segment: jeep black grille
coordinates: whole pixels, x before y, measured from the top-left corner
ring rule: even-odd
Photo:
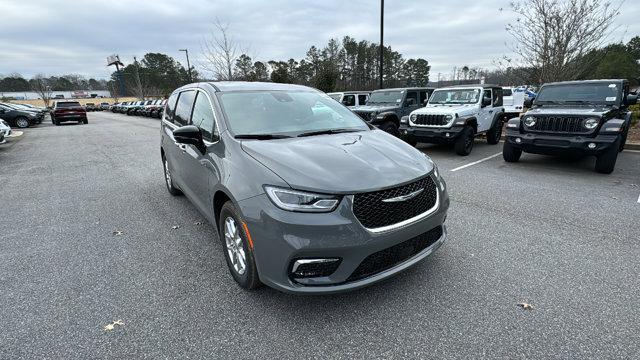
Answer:
[[[441,226],[437,226],[431,230],[401,243],[372,254],[365,258],[349,277],[346,282],[355,281],[367,277],[388,269],[412,257],[435,243],[443,235],[443,230]]]
[[[585,129],[582,122],[586,119],[582,117],[556,116],[536,116],[537,120],[534,126],[526,129],[539,132],[560,133],[588,133],[590,130]]]
[[[448,122],[449,121],[445,120],[445,115],[425,114],[416,114],[416,120],[412,122],[417,125],[443,126],[447,124]]]
[[[354,199],[353,210],[355,215],[362,225],[368,228],[376,228],[395,224],[411,218],[423,213],[432,208],[435,204],[437,196],[437,190],[436,185],[432,178],[428,176],[417,181],[401,186],[374,192],[355,194]],[[413,193],[421,189],[424,190],[412,198],[404,201],[392,202],[383,202],[383,200],[397,197]]]

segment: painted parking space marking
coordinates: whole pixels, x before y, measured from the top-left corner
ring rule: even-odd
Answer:
[[[640,194],[637,201],[637,203],[639,203],[640,205]]]
[[[468,164],[455,168],[449,171],[453,172],[472,166],[478,164],[496,157],[502,154],[502,152],[495,154],[484,158],[477,161],[472,162]]]

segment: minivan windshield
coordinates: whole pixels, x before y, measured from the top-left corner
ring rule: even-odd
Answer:
[[[358,116],[328,96],[319,92],[303,91],[238,91],[236,92],[223,92],[218,95],[231,132],[237,137],[245,137],[251,135],[271,135],[294,136],[315,132],[328,132],[364,131],[370,129]]]
[[[400,103],[403,97],[404,91],[389,91],[380,90],[372,92],[367,104],[386,103]]]
[[[607,104],[611,104],[615,103],[620,95],[621,90],[618,83],[598,82],[591,83],[547,85],[540,90],[536,99],[536,104],[545,103],[584,103]]]
[[[434,91],[429,101],[429,104],[466,104],[475,103],[479,101],[480,95],[480,89],[475,88],[473,89],[460,89],[438,90]]]

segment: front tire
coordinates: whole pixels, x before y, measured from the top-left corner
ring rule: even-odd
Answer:
[[[168,163],[168,161],[164,155],[163,154],[162,158],[164,173],[165,180],[165,184],[169,193],[174,196],[178,196],[182,195],[182,192],[174,185]]]
[[[503,147],[503,159],[507,162],[518,162],[522,154],[522,150],[515,147],[507,140],[505,140]]]
[[[595,171],[599,173],[608,174],[612,173],[615,167],[619,151],[620,146],[623,138],[619,137],[617,139],[607,151],[597,157],[595,167]]]
[[[398,126],[396,126],[393,122],[389,121],[387,121],[380,126],[380,129],[388,133],[397,137],[399,136],[399,131]]]
[[[241,219],[240,215],[231,201],[227,201],[223,206],[220,213],[219,226],[219,235],[223,245],[225,258],[232,276],[239,286],[245,289],[250,290],[259,287],[261,283],[259,279],[253,253],[253,248],[247,239],[247,235],[245,231],[245,226]]]
[[[460,135],[458,139],[455,141],[454,146],[456,153],[461,156],[466,156],[470,154],[473,148],[474,142],[474,136],[475,136],[473,128],[469,126],[465,126]]]

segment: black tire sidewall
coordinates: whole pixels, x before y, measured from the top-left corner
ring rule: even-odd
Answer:
[[[473,151],[474,134],[475,136],[473,129],[469,126],[465,126],[461,133],[459,138],[455,142],[455,150],[458,155],[465,156],[469,155]],[[471,145],[469,149],[467,149],[466,144],[466,139],[471,137]]]
[[[607,174],[612,173],[615,168],[615,166],[619,152],[619,148],[622,140],[622,136],[618,136],[618,137],[608,150],[596,158],[595,170],[600,173]]]

